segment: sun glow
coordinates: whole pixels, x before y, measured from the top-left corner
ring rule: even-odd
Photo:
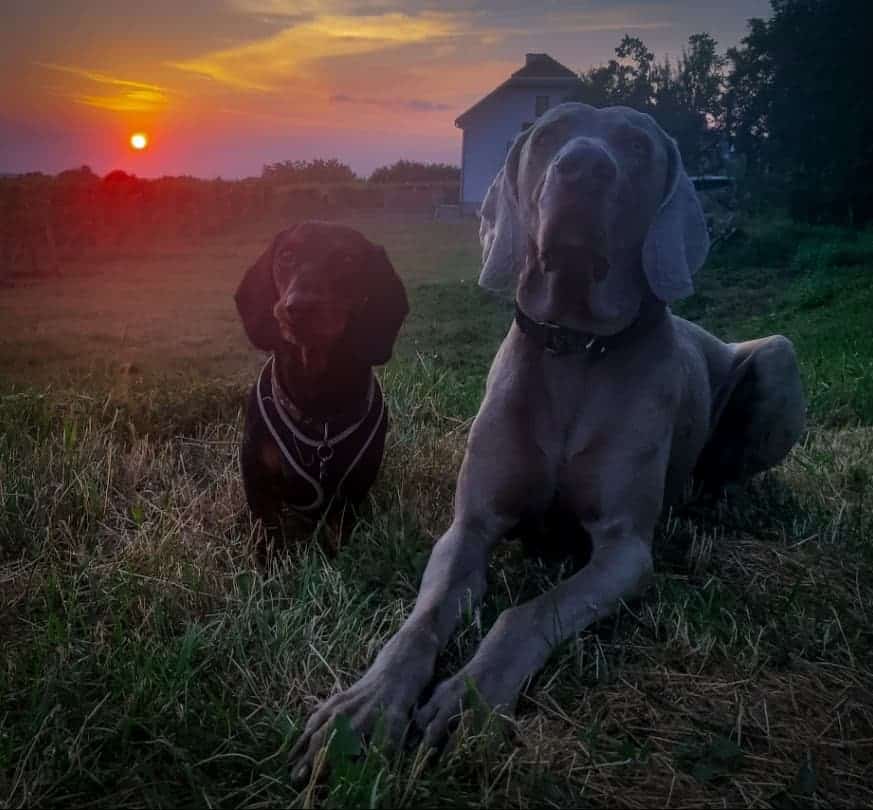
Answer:
[[[130,144],[134,150],[141,151],[147,147],[149,142],[146,134],[139,132],[130,135]]]

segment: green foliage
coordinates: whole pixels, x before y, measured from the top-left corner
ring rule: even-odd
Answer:
[[[751,177],[747,187],[756,189],[753,196],[786,205],[794,219],[809,223],[857,226],[873,219],[873,108],[867,101],[873,94],[873,76],[868,63],[868,40],[873,21],[873,6],[866,0],[771,0],[773,15],[769,20],[751,19],[741,45],[719,55],[716,41],[707,33],[693,34],[677,63],[658,63],[641,39],[626,35],[615,50],[617,58],[581,74],[581,87],[573,98],[598,106],[625,104],[653,115],[678,142],[687,168],[694,173],[726,170],[719,149],[721,134],[728,137]]]
[[[782,219],[743,222],[736,235],[710,257],[707,269],[698,276],[696,295],[675,307],[678,313],[703,323],[725,339],[748,339],[777,331],[790,337],[798,351],[805,382],[811,418],[829,425],[873,424],[873,332],[869,327],[869,314],[873,309],[873,285],[869,282],[873,271],[873,233],[832,227],[806,226]]]
[[[426,163],[415,161],[400,160],[389,166],[381,166],[374,170],[368,179],[370,183],[411,183],[460,182],[460,170],[457,166],[441,163]]]
[[[773,18],[750,21],[749,33],[740,46],[727,52],[732,65],[728,78],[728,129],[738,148],[747,153],[758,171],[781,175],[787,183],[787,200],[794,218],[809,222],[834,222],[851,225],[873,220],[873,110],[867,100],[873,93],[873,77],[868,64],[869,36],[873,15],[867,0],[772,0]]]
[[[290,160],[264,165],[261,175],[262,179],[273,184],[289,185],[314,183],[319,184],[350,183],[358,179],[349,166],[335,158],[325,159],[317,159],[309,160]]]
[[[661,64],[656,64],[654,55],[639,38],[625,35],[615,50],[618,59],[612,59],[605,65],[592,68],[580,76],[581,88],[573,94],[573,99],[596,106],[619,105],[629,106],[650,114],[677,140],[686,166],[692,172],[708,170],[713,159],[711,153],[723,116],[721,89],[726,59],[717,53],[717,42],[707,33],[689,36],[688,47],[675,66],[667,59]]]

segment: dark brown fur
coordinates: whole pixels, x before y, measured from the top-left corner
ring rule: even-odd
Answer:
[[[384,251],[351,228],[321,222],[306,222],[282,231],[245,275],[234,297],[249,340],[258,348],[274,355],[277,380],[297,408],[295,421],[307,435],[315,439],[327,420],[333,435],[359,420],[366,410],[372,367],[389,361],[398,331],[409,309],[405,291]],[[269,524],[276,523],[282,504],[298,504],[312,499],[312,488],[303,480],[295,477],[261,416],[254,385],[249,396],[240,460],[246,497],[254,516]],[[375,480],[382,459],[387,419],[383,419],[366,451],[343,485],[341,502],[362,500]],[[324,479],[325,507],[309,515],[317,518],[336,500],[332,488],[361,446],[351,441],[338,446]],[[308,460],[315,450],[302,447],[302,459]]]

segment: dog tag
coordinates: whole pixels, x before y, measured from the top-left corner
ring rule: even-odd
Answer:
[[[334,450],[328,441],[328,424],[324,425],[324,435],[323,442],[317,446],[316,451],[319,461],[319,481],[323,483],[327,464],[332,458],[334,454]]]

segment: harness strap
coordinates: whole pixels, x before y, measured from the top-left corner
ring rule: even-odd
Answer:
[[[293,437],[310,446],[318,448],[326,446],[332,451],[326,459],[317,453],[323,464],[333,455],[333,447],[352,436],[365,422],[372,413],[378,381],[372,375],[368,401],[368,407],[363,417],[350,427],[331,439],[325,437],[324,441],[313,441],[299,430],[274,396],[272,388],[270,395],[265,395],[262,391],[263,378],[268,366],[275,361],[271,356],[260,372],[256,386],[256,397],[260,413],[263,420],[281,453],[292,469],[299,477],[312,487],[315,496],[311,503],[300,505],[289,504],[290,508],[297,512],[306,513],[320,509],[324,505],[326,498],[324,488],[320,482],[307,472],[294,456],[281,434],[280,427],[270,415],[265,403],[270,402],[278,415],[281,422],[291,433]],[[366,439],[341,477],[336,488],[338,494],[346,480],[358,464],[371,444],[384,419],[385,413],[384,397],[379,389],[379,413]]]
[[[369,435],[364,443],[340,480],[337,486],[337,492],[340,492],[346,479],[356,466],[364,454],[371,444],[378,430],[382,424],[385,414],[385,409],[384,396],[380,396],[380,409],[378,417],[375,421]]]
[[[368,417],[372,409],[375,386],[375,377],[371,372],[367,398],[367,407],[362,417],[343,431],[332,438],[312,439],[296,426],[284,406],[284,400],[290,403],[290,399],[282,390],[281,386],[276,378],[275,367],[275,361],[272,356],[268,362],[272,362],[271,377],[271,386],[273,394],[273,399],[277,406],[277,411],[282,421],[298,440],[310,447],[319,447],[325,445],[332,447],[352,435],[363,423]],[[328,423],[324,421],[323,426],[323,433],[327,436]]]
[[[265,399],[271,401],[274,407],[281,415],[281,410],[271,395],[265,398],[261,392],[261,382],[267,366],[266,363],[260,373],[256,387],[256,396],[262,418],[282,454],[288,463],[297,474],[312,487],[315,493],[315,498],[311,503],[304,505],[290,505],[293,510],[300,512],[308,512],[320,508],[325,500],[323,488],[319,482],[307,473],[297,461],[284,442],[269,416],[265,404]],[[272,361],[271,357],[268,364]]]

